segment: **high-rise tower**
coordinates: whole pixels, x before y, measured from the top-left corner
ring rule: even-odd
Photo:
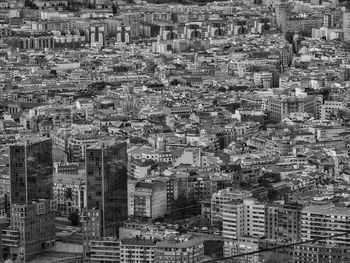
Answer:
[[[277,5],[276,10],[276,23],[278,30],[279,28],[282,33],[288,32],[289,28],[289,19],[291,15],[291,4],[284,0],[280,0],[280,3]]]
[[[127,146],[125,142],[116,142],[111,142],[98,144],[86,150],[87,191],[87,209],[98,209],[101,213],[101,234],[104,236],[108,236],[117,234],[117,230],[121,222],[127,219]]]
[[[350,41],[350,12],[345,12],[347,13],[343,13],[343,26],[344,40],[346,41]]]
[[[34,201],[40,199],[52,199],[53,193],[53,173],[52,150],[52,140],[45,138],[36,138],[32,137],[29,139],[24,139],[23,142],[16,145],[12,145],[9,147],[10,167],[9,165],[10,178],[11,204],[24,205],[30,204]]]

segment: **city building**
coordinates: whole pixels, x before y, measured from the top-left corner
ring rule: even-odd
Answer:
[[[344,40],[346,41],[350,41],[350,13],[348,12],[344,12],[343,15],[343,26]]]
[[[285,0],[279,0],[279,3],[276,8],[276,22],[277,26],[282,33],[284,33],[288,31],[289,29],[289,24],[288,26],[290,15],[291,17],[291,6],[289,2]]]
[[[155,245],[154,260],[155,263],[167,262],[171,263],[175,263],[177,262],[182,263],[189,262],[191,263],[202,262],[204,258],[204,247],[203,240],[200,238],[188,237],[184,236],[179,238],[179,240],[173,240],[167,241],[169,240],[160,241]]]
[[[223,209],[225,204],[229,203],[233,201],[241,201],[246,198],[250,197],[253,195],[248,191],[241,190],[237,189],[227,188],[225,189],[220,190],[216,193],[213,193],[211,200],[211,225],[214,226],[222,226],[223,215],[224,211]]]
[[[306,207],[302,209],[301,214],[301,240],[303,241],[317,239],[325,236],[329,237],[317,242],[326,246],[332,246],[336,245],[339,247],[349,247],[349,236],[347,235],[332,237],[330,236],[334,235],[338,235],[343,234],[347,232],[350,218],[350,214],[347,208],[343,207],[337,207],[330,205],[312,205]]]
[[[125,142],[119,142],[112,139],[108,143],[97,144],[86,149],[86,163],[87,185],[86,189],[87,195],[87,209],[92,209],[96,208],[101,210],[101,232],[103,236],[108,236],[117,234],[118,224],[127,219],[127,169],[127,148]]]
[[[105,33],[105,27],[102,25],[95,25],[97,26],[92,26],[90,29],[90,43],[91,47],[101,48],[105,46],[106,38]]]
[[[26,262],[31,259],[36,258],[38,254],[51,248],[55,245],[55,214],[57,210],[57,201],[41,199],[37,201],[34,201],[30,204],[25,204],[21,205],[13,204],[11,208],[10,226],[2,231],[2,237],[3,245],[10,247],[10,258],[13,260],[20,260]]]
[[[12,204],[22,205],[29,204],[34,200],[41,199],[53,199],[53,172],[52,149],[52,141],[51,139],[36,137],[31,137],[27,139],[24,137],[21,143],[9,146],[9,168],[10,178],[11,196],[10,200]]]
[[[99,240],[91,240],[90,243],[90,248],[88,257],[89,257],[90,262],[100,263],[101,262],[120,262],[120,241],[115,238],[111,237],[106,237]]]
[[[222,234],[224,238],[224,255],[227,256],[232,254],[232,246],[236,245],[231,241],[237,240],[242,237],[249,237],[257,239],[265,235],[265,204],[262,204],[253,199],[247,198],[243,200],[236,200],[229,203],[223,204],[223,210],[222,214],[223,218],[222,229]]]
[[[86,180],[75,174],[58,174],[60,173],[54,175],[53,195],[53,199],[57,201],[58,210],[64,214],[69,214],[75,211],[80,214],[86,205]]]
[[[301,211],[304,205],[294,202],[289,202],[282,204],[268,204],[266,207],[266,213],[265,236],[267,239],[282,240],[286,241],[287,240],[291,242],[296,242],[301,240]]]
[[[282,97],[273,97],[269,98],[268,109],[269,114],[270,112],[270,120],[275,123],[280,122],[283,118],[287,117],[290,113],[300,112],[301,113],[309,113],[315,116],[316,112],[316,104],[315,97],[311,96],[302,97],[290,96]]]
[[[128,183],[128,216],[137,219],[153,219],[163,217],[167,211],[167,185],[165,182],[154,180],[151,181],[147,180],[146,181],[136,182],[138,181]]]
[[[156,241],[147,239],[135,238],[131,239],[127,239],[121,240],[120,245],[120,261],[118,262],[124,263],[141,261],[147,263],[153,263],[154,261],[154,251],[156,243]]]

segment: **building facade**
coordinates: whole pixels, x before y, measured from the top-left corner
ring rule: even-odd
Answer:
[[[111,142],[111,145],[97,145],[86,150],[86,162],[87,184],[87,209],[91,209],[96,208],[101,210],[102,214],[101,226],[102,230],[101,232],[103,236],[108,236],[117,234],[118,224],[127,219],[127,146],[125,142]]]
[[[45,250],[49,249],[55,245],[55,214],[57,210],[57,203],[53,200],[46,200],[42,199],[35,202],[30,203],[32,204],[22,205],[13,204],[11,208],[11,220],[10,227],[2,231],[3,245],[10,247],[10,257],[14,260],[24,260],[24,262],[36,257],[36,255]]]
[[[20,205],[29,204],[34,200],[41,199],[52,199],[53,195],[52,189],[53,185],[53,173],[52,150],[52,139],[36,139],[32,141],[28,140],[23,143],[16,145],[11,145],[9,149],[10,165],[9,163],[10,170],[11,204],[16,204]]]

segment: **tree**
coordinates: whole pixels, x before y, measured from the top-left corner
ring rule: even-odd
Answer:
[[[25,0],[25,6],[30,8],[33,9],[39,9],[39,7],[31,0]]]
[[[78,225],[80,221],[80,217],[78,213],[75,211],[74,211],[68,216],[68,220],[71,221],[71,225],[73,226],[77,226]]]

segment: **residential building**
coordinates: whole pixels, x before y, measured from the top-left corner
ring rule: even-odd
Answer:
[[[106,237],[99,240],[91,240],[90,243],[89,258],[90,262],[94,263],[107,262],[115,263],[120,262],[120,241],[113,237]]]
[[[265,205],[257,202],[255,199],[247,199],[241,200],[237,200],[223,205],[223,225],[224,249],[224,255],[226,256],[232,254],[232,246],[234,246],[233,240],[237,240],[242,237],[251,237],[257,239],[265,235]]]
[[[133,217],[139,219],[153,219],[158,218],[164,216],[167,210],[167,185],[165,182],[156,180],[150,181],[145,181],[137,182],[137,181],[129,183],[128,194],[128,213],[129,217]]]
[[[188,237],[180,237],[179,240],[166,240],[157,242],[155,246],[154,259],[154,263],[160,263],[164,262],[173,263],[193,263],[202,262],[204,258],[204,247],[203,240],[200,238]]]
[[[40,199],[42,200],[34,201],[30,204],[25,204],[21,205],[13,204],[11,208],[11,220],[10,227],[3,230],[2,235],[3,245],[10,247],[10,252],[12,260],[24,260],[25,262],[36,257],[36,255],[45,250],[52,248],[55,244],[55,214],[57,210],[57,203],[53,200],[48,200]]]
[[[346,41],[350,41],[350,12],[344,12],[343,15],[343,26],[344,40]]]
[[[326,236],[330,237],[319,241],[318,242],[327,246],[332,246],[336,245],[340,247],[345,247],[349,248],[350,242],[350,237],[347,235],[339,236],[335,237],[331,237],[331,235],[336,235],[343,234],[348,231],[348,229],[350,218],[350,214],[349,210],[345,207],[337,207],[330,205],[312,205],[306,207],[302,209],[301,216],[301,240],[303,241],[317,239]]]
[[[304,112],[309,113],[315,116],[316,112],[316,104],[315,97],[311,96],[302,97],[292,96],[282,96],[278,97],[273,97],[269,98],[268,109],[270,116],[270,120],[275,123],[280,122],[283,118],[287,117],[290,113],[298,112],[302,113]]]
[[[248,191],[236,189],[228,188],[220,190],[216,193],[213,193],[211,200],[211,225],[214,226],[220,226],[222,225],[223,215],[224,210],[223,209],[225,204],[229,203],[233,201],[241,201],[246,198],[251,197],[252,197],[252,194]]]
[[[58,210],[64,214],[69,214],[74,211],[81,213],[83,208],[86,207],[86,180],[75,174],[55,174],[54,178],[53,195],[53,199],[57,201]]]
[[[282,204],[268,204],[266,207],[266,215],[265,234],[266,239],[287,240],[291,242],[296,242],[301,240],[301,211],[304,205],[294,202],[289,202]]]
[[[136,262],[153,263],[154,263],[154,250],[156,243],[154,240],[144,239],[139,238],[135,238],[133,239],[127,239],[121,240],[120,245],[120,263]]]
[[[281,2],[277,5],[276,12],[276,23],[279,30],[283,33],[287,32],[289,28],[288,24],[290,16],[291,16],[291,7],[290,3],[285,0],[281,0],[278,2]]]
[[[264,72],[258,72],[254,73],[254,84],[258,86],[261,86],[266,89],[270,89],[273,85],[273,74],[272,72],[268,72],[262,71]]]
[[[105,46],[106,37],[105,34],[105,27],[102,25],[95,25],[97,26],[92,26],[90,29],[90,43],[92,47],[94,47],[101,48]]]

